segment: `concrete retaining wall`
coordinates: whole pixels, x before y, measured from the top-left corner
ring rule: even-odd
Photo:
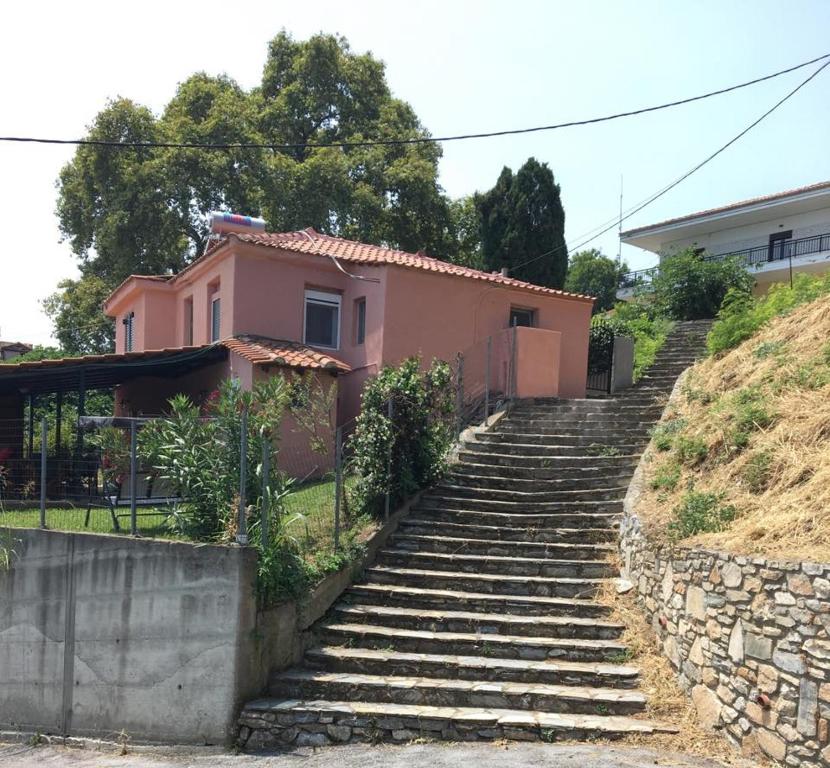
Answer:
[[[233,739],[235,718],[242,703],[263,688],[262,673],[255,667],[256,607],[254,598],[255,552],[245,549],[101,535],[13,529],[9,532],[15,552],[11,569],[0,573],[0,729],[114,738],[123,730],[134,740],[188,743],[223,743]]]

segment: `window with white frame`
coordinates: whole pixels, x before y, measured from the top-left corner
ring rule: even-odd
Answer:
[[[304,305],[304,343],[314,346],[335,349],[339,349],[341,296],[337,294],[306,289]]]

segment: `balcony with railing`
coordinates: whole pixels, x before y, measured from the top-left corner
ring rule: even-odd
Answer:
[[[702,255],[704,261],[721,261],[732,258],[736,259],[745,266],[759,268],[767,264],[795,259],[824,252],[830,252],[830,233],[795,239],[774,241],[766,245],[718,254]],[[618,290],[625,291],[641,286],[649,286],[658,272],[659,267],[654,267],[627,273],[620,278]]]

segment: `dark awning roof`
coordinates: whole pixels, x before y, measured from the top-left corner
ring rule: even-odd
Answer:
[[[194,347],[183,347],[151,351],[109,354],[5,364],[0,365],[0,394],[18,392],[35,394],[77,390],[82,382],[87,390],[111,388],[137,378],[148,376],[166,378],[180,377],[194,370],[228,358],[228,349],[221,344]]]

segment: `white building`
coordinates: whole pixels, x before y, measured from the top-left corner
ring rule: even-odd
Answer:
[[[639,247],[663,257],[689,247],[699,248],[703,258],[721,259],[734,256],[741,259],[756,280],[756,293],[765,293],[771,283],[789,282],[791,274],[802,272],[818,273],[830,270],[830,180],[805,187],[730,204],[626,231],[621,234],[621,242]],[[632,297],[636,285],[650,282],[656,268],[626,274],[618,293],[618,298],[625,299]]]

